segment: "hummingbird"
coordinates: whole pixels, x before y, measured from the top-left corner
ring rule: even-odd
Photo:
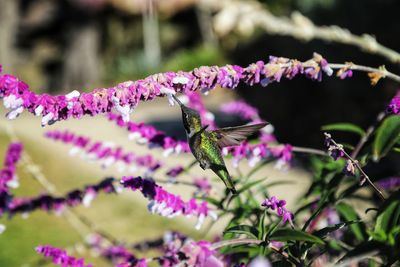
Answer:
[[[243,141],[256,132],[267,125],[269,123],[265,122],[256,124],[222,128],[214,130],[206,130],[210,126],[208,125],[203,126],[201,120],[199,112],[186,106],[174,95],[171,95],[180,106],[182,113],[182,119],[191,152],[198,162],[203,170],[210,169],[222,180],[227,188],[235,195],[237,194],[234,184],[225,165],[221,150],[224,147],[240,145],[239,144]]]

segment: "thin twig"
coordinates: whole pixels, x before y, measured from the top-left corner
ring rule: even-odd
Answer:
[[[330,142],[334,145],[336,149],[340,150],[348,160],[350,160],[353,165],[358,169],[361,174],[372,187],[381,198],[383,200],[385,200],[386,199],[380,189],[371,181],[369,177],[365,172],[360,165],[359,161],[353,158],[344,150],[342,145],[340,145],[333,140],[328,133],[324,133],[324,135],[328,138],[330,138]]]
[[[303,153],[319,155],[324,156],[329,156],[328,153],[322,150],[312,148],[302,147],[292,146],[292,151],[294,152]]]
[[[375,68],[361,65],[351,64],[345,64],[329,63],[329,65],[332,69],[336,69],[349,68],[349,69],[363,72],[372,73],[377,73],[381,74],[384,78],[389,78],[395,81],[400,83],[400,76],[393,73],[383,68],[382,69],[378,68]]]

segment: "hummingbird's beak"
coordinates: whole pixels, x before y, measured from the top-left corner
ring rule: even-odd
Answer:
[[[181,107],[184,106],[182,102],[173,94],[171,95],[173,98]]]

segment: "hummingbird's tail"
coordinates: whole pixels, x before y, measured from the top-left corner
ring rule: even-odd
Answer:
[[[237,195],[237,191],[236,190],[233,182],[225,166],[217,166],[221,168],[215,169],[213,170],[224,183],[226,187],[230,190],[233,195]]]

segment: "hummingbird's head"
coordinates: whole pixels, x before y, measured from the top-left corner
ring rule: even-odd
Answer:
[[[181,107],[182,113],[182,118],[183,124],[186,132],[190,137],[194,133],[200,130],[201,126],[201,121],[199,113],[195,110],[182,105]]]
[[[182,119],[183,123],[186,133],[190,136],[201,129],[201,122],[200,115],[197,111],[186,106],[174,95],[172,95],[172,96],[176,102],[180,105],[182,113]]]

